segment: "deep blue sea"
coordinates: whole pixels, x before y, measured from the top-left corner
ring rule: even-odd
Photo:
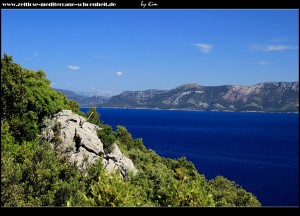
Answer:
[[[165,157],[176,158],[183,156],[194,163],[198,171],[208,179],[212,179],[219,174],[235,182],[254,194],[259,199],[263,206],[299,206],[299,114],[230,112],[211,112],[193,111],[159,110],[119,109],[102,108],[97,110],[101,113],[100,120],[114,127],[121,125],[125,126],[134,138],[142,137],[146,147],[154,150],[160,155]],[[82,108],[85,113],[88,109]]]

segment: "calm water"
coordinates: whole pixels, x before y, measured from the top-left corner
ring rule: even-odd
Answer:
[[[154,150],[160,155],[165,157],[176,158],[183,156],[194,163],[198,171],[209,179],[221,175],[235,182],[254,194],[264,206],[299,206],[299,129],[298,114],[252,113],[209,112],[176,111],[156,110],[107,109],[97,109],[101,114],[100,119],[111,126],[121,125],[125,126],[134,138],[142,137],[146,147]],[[82,112],[89,110],[82,108]]]

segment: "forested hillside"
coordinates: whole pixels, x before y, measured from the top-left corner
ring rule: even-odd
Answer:
[[[78,103],[67,98],[50,87],[50,82],[43,71],[33,71],[23,68],[13,61],[12,57],[5,54],[1,60],[1,206],[151,206],[260,206],[260,202],[251,194],[235,183],[221,176],[215,178],[209,181],[202,175],[198,173],[193,164],[184,158],[174,159],[163,158],[150,149],[146,149],[141,139],[134,139],[125,127],[118,126],[115,132],[111,127],[102,123],[99,118],[100,114],[93,108],[86,114],[80,112]],[[55,125],[53,137],[50,141],[41,140],[41,132],[48,120],[61,110],[70,110],[86,118],[89,122],[99,126],[98,136],[102,141],[107,152],[111,151],[111,146],[115,143],[126,156],[132,160],[138,172],[125,178],[118,172],[108,174],[100,159],[85,170],[79,170],[76,165],[70,164],[66,153],[59,148],[62,142],[61,128],[59,124]]]

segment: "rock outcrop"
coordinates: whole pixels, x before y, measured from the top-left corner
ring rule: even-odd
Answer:
[[[130,172],[136,173],[137,171],[133,163],[130,159],[123,155],[115,143],[112,153],[106,154],[104,150],[102,141],[97,137],[97,131],[102,129],[96,125],[89,123],[85,118],[74,113],[70,110],[62,110],[51,119],[44,121],[44,126],[41,137],[41,141],[49,142],[53,148],[59,147],[61,152],[69,157],[69,162],[72,164],[76,164],[80,170],[85,170],[88,164],[94,163],[99,157],[103,157],[102,162],[109,173],[119,170],[124,178]],[[55,136],[59,137],[61,141],[59,145],[54,142]]]
[[[137,171],[132,161],[128,158],[123,155],[116,144],[115,143],[112,152],[106,155],[105,154],[105,159],[102,161],[104,165],[109,173],[115,170],[118,170],[118,168],[121,172],[122,176],[127,176],[127,172],[130,171],[131,171],[134,173],[138,172]]]

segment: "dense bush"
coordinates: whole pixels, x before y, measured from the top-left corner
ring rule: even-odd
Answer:
[[[234,182],[227,179],[221,176],[218,176],[213,179],[209,181],[209,190],[211,194],[212,194],[216,204],[216,206],[259,206],[261,205],[259,201],[250,193],[246,191],[241,187]]]
[[[54,90],[50,86],[50,81],[46,78],[46,74],[40,70],[36,72],[23,68],[18,64],[14,63],[12,57],[5,54],[1,61],[1,122],[6,120],[10,126],[10,129],[17,142],[22,142],[23,140],[30,141],[34,140],[36,138],[38,127],[45,116],[49,117],[63,109],[71,109],[75,112],[79,112],[79,104],[74,101],[67,100],[66,96]]]
[[[52,149],[49,144],[40,145],[37,140],[28,142],[24,142],[20,145],[16,144],[9,130],[9,126],[6,122],[1,125],[1,206],[59,206],[66,205],[67,201],[83,187],[82,182],[82,176],[76,167],[70,166],[65,158],[56,154]]]
[[[129,181],[124,181],[119,172],[108,174],[103,165],[100,159],[94,164],[89,167],[88,174],[85,178],[85,183],[87,190],[84,192],[80,192],[80,198],[76,200],[70,199],[68,203],[69,206],[143,206],[146,202],[140,192],[142,188],[137,187]]]

